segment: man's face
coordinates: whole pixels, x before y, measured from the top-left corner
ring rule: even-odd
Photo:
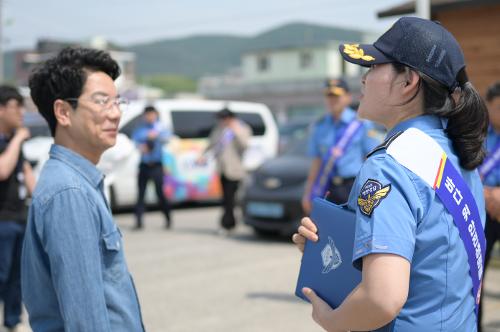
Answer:
[[[23,124],[24,107],[15,99],[11,99],[4,105],[0,105],[0,120],[5,129],[9,131],[13,131],[18,128],[20,128]]]
[[[77,108],[70,113],[71,124],[69,129],[69,135],[84,153],[92,155],[99,155],[115,144],[118,131],[118,126],[121,116],[121,112],[115,103],[118,97],[115,85],[111,77],[102,72],[93,72],[89,73],[81,95],[78,99],[78,103]]]
[[[495,97],[489,102],[487,102],[488,111],[489,115],[490,122],[491,124],[497,131],[500,130],[500,97]]]
[[[229,127],[233,119],[232,117],[224,117],[219,119],[220,122],[223,127]]]
[[[157,113],[153,111],[149,111],[144,114],[144,119],[146,123],[151,124],[155,123],[158,119],[158,115]]]
[[[332,94],[327,94],[329,95],[325,95],[325,101],[327,109],[328,109],[329,113],[334,114],[340,114],[344,109],[344,108],[348,106],[350,102],[350,96],[349,94],[345,94],[340,96]]]

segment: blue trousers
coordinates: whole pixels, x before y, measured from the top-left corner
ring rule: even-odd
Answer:
[[[20,270],[21,252],[24,233],[24,227],[17,223],[13,222],[0,221],[0,298],[4,304],[4,326],[8,327],[13,327],[20,323],[20,319],[22,306]]]

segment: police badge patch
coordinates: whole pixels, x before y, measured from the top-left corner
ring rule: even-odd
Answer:
[[[362,187],[359,194],[358,199],[358,206],[361,212],[370,218],[374,210],[380,203],[384,198],[386,198],[391,189],[391,185],[389,183],[387,186],[383,187],[381,183],[377,181],[372,179],[368,179]]]

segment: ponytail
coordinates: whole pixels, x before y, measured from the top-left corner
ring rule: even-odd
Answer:
[[[486,154],[484,150],[484,142],[486,138],[489,120],[486,106],[482,98],[470,82],[466,82],[461,88],[461,95],[458,104],[449,118],[448,122],[447,133],[452,141],[455,150],[459,158],[461,166],[466,169],[471,170],[482,164]]]
[[[468,170],[472,170],[481,165],[485,157],[484,144],[487,132],[489,120],[486,106],[483,100],[471,83],[467,81],[462,83],[460,88],[455,93],[451,94],[439,83],[425,75],[420,73],[423,80],[424,97],[426,114],[434,114],[448,119],[448,124],[446,129],[446,133],[452,141],[452,145],[459,159],[461,167]],[[459,91],[459,98],[454,99],[454,95]]]

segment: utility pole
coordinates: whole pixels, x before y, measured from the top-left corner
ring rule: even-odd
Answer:
[[[431,0],[416,0],[416,15],[421,18],[427,19],[431,19]]]

